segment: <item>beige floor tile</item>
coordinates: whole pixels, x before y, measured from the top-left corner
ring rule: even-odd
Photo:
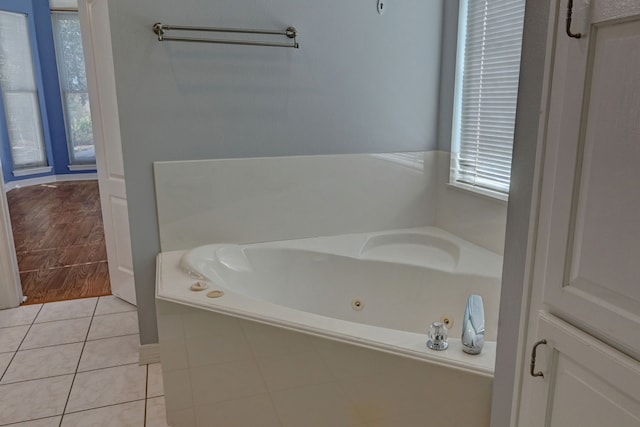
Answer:
[[[29,305],[17,307],[16,308],[0,310],[0,328],[18,326],[29,325],[33,322],[42,306],[42,304],[35,304],[33,305]]]
[[[105,296],[99,298],[95,314],[100,315],[116,313],[132,311],[136,311],[137,310],[136,306],[130,304],[115,296]]]
[[[7,425],[6,427],[59,427],[62,416],[57,416],[56,417],[52,417],[35,420],[12,424]]]
[[[0,378],[2,377],[5,372],[5,371],[12,359],[14,354],[13,352],[9,353],[0,353]]]
[[[83,343],[75,343],[70,344],[19,351],[18,351],[2,379],[0,384],[4,384],[35,379],[75,373],[82,349]]]
[[[54,302],[45,304],[35,320],[35,323],[62,320],[85,317],[90,317],[93,315],[97,302],[97,298],[85,298],[87,299],[82,299]]]
[[[0,353],[14,352],[17,350],[26,334],[29,329],[28,325],[24,326],[9,327],[0,329]]]
[[[130,365],[115,367],[79,373],[76,376],[67,406],[66,412],[74,412],[144,399],[146,384],[146,366]]]
[[[98,315],[94,316],[89,333],[88,339],[91,340],[125,335],[136,334],[138,333],[138,324],[137,311],[102,315]]]
[[[58,321],[42,323],[32,325],[30,330],[20,348],[22,350],[71,343],[84,341],[92,318],[82,318]]]
[[[65,414],[62,421],[61,427],[84,427],[89,426],[112,427],[141,427],[144,425],[145,413],[145,400],[138,401],[115,405],[80,412]]]
[[[0,425],[14,423],[59,415],[63,412],[64,407],[73,378],[73,375],[62,376],[4,385],[0,385]]]
[[[161,364],[157,363],[148,365],[147,384],[147,398],[162,396],[164,395],[163,381]]]
[[[91,341],[87,341],[84,348],[78,369],[79,372],[136,363],[138,362],[138,352],[140,343],[138,334],[117,337],[107,338]]]

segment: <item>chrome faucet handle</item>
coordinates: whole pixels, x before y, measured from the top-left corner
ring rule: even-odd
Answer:
[[[462,346],[463,351],[469,354],[479,354],[482,350],[484,344],[485,326],[483,302],[481,295],[470,295],[468,299],[463,320],[462,342],[463,348]]]
[[[427,347],[433,350],[441,351],[447,349],[448,345],[447,341],[448,333],[447,329],[443,323],[439,322],[432,322],[429,333],[429,339],[427,342]]]

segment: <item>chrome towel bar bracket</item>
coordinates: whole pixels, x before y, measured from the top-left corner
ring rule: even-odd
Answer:
[[[221,44],[240,45],[263,46],[295,48],[300,48],[296,38],[298,34],[296,29],[290,26],[283,30],[268,30],[229,28],[199,27],[170,25],[159,23],[155,23],[152,27],[153,31],[157,36],[159,41],[174,41]],[[265,41],[239,40],[216,39],[185,37],[166,36],[165,32],[172,30],[177,31],[210,32],[223,33],[246,34],[269,35],[281,35],[293,40],[289,43],[284,43]]]

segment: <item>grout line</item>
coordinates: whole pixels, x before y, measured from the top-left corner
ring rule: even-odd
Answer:
[[[34,325],[35,320],[38,316],[42,310],[44,306],[44,304],[42,304],[40,308],[29,325],[27,330],[22,339],[18,345],[5,369],[0,376],[0,381],[3,378],[12,363],[30,331],[32,326]],[[23,326],[27,326],[25,325],[20,325]]]
[[[111,336],[94,338],[85,340],[88,342],[91,342],[100,340],[104,339],[122,337],[132,335],[139,335],[139,334],[138,330],[137,332]]]
[[[1,424],[0,426],[5,426],[9,427],[14,425],[18,425],[32,422],[37,421],[49,419],[51,418],[62,417],[62,414],[58,414],[54,415],[51,415],[27,420],[19,421],[15,423],[5,424]]]
[[[137,314],[137,310],[135,309],[130,309],[132,310],[114,312],[112,313],[105,313],[95,314],[94,317],[101,317],[109,315],[121,314],[128,313],[136,312]]]
[[[256,356],[256,352],[254,348],[251,344],[252,342],[250,338],[247,333],[245,323],[241,323],[240,328],[242,335],[247,345],[252,357],[252,361],[254,362],[261,377],[262,382],[264,386],[269,399],[269,401],[277,419],[280,424],[283,425],[281,414],[277,407],[273,398],[272,391],[269,387],[266,381],[262,366],[259,362],[260,358]],[[194,403],[194,417],[195,415],[195,401]],[[192,393],[192,400],[193,398],[193,391]],[[164,394],[164,388],[163,391]]]
[[[77,371],[76,374],[82,374],[92,372],[115,368],[126,366],[138,365],[139,366],[138,362],[131,362],[133,363],[128,363],[117,365],[103,367],[99,368],[95,368],[81,371]]]
[[[20,351],[27,351],[41,349],[46,348],[59,346],[61,345],[76,344],[84,342],[85,341],[79,340],[77,341],[67,342],[63,342],[55,344],[41,346],[26,348],[17,350],[17,352]]]
[[[54,378],[62,377],[71,375],[75,375],[74,374],[73,372],[68,372],[70,373],[59,374],[42,377],[35,378],[16,381],[4,383],[0,384],[0,386],[11,385],[20,384],[22,383],[35,381]]]
[[[56,322],[66,321],[82,319],[93,317],[93,315],[85,315],[83,316],[73,317],[65,319],[61,319],[47,320],[38,322],[34,322],[35,325],[51,323]]]
[[[117,403],[99,406],[75,411],[62,414],[63,416],[65,415],[76,414],[84,412],[93,411],[91,410],[106,408],[120,405],[138,402],[145,402],[145,409],[146,407],[146,399],[136,399],[134,400],[133,400]]]
[[[5,383],[1,383],[0,386],[8,385],[12,385],[26,382],[35,381],[43,379],[47,379],[65,376],[81,374],[93,372],[126,366],[138,365],[138,362],[132,362],[134,363],[129,363],[111,366],[90,369],[82,371],[68,372],[68,373],[52,375],[41,377],[16,381],[9,382]],[[82,353],[80,357],[81,360]]]
[[[71,394],[75,381],[78,371],[79,366],[82,359],[82,357],[88,336],[91,329],[92,321],[93,321],[93,317],[97,308],[98,302],[96,299],[96,303],[94,307],[93,313],[90,320],[82,347],[78,360],[69,391],[64,406],[62,413],[63,415],[60,422],[60,426],[61,426]]]
[[[119,314],[121,314],[133,312],[137,312],[137,310],[135,309],[128,309],[130,310],[112,312],[102,313],[97,314],[93,317],[100,317],[108,315]],[[111,295],[107,295],[109,296],[113,296]],[[103,297],[107,297],[107,296],[103,296]]]
[[[143,422],[145,423],[142,425],[146,427],[147,423],[147,405],[149,397],[148,398],[149,384],[149,364],[147,364],[146,367],[146,373],[145,392],[145,396],[144,413],[144,417]]]

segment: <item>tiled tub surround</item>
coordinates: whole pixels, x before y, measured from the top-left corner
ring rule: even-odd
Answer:
[[[162,252],[187,249],[210,243],[243,243],[286,240],[330,235],[435,225],[436,168],[436,152],[418,152],[413,153],[328,155],[159,162],[154,163],[157,208],[161,248]]]
[[[393,232],[348,235],[250,245],[211,245],[191,251],[190,268],[210,278],[210,288],[202,293],[188,290],[194,280],[178,266],[184,251],[161,253],[158,262],[157,308],[168,420],[175,427],[219,425],[266,426],[423,426],[426,419],[437,418],[438,426],[488,426],[495,343],[488,341],[481,356],[470,356],[461,351],[459,339],[462,313],[468,293],[482,293],[487,304],[489,340],[495,339],[497,303],[501,257],[438,229],[427,227]],[[451,330],[450,348],[442,353],[429,350],[425,344],[428,324],[444,315],[453,316],[455,328]],[[366,306],[363,311],[353,311],[350,301],[360,297]],[[224,296],[217,299],[206,298],[207,291],[224,288]],[[295,300],[306,293],[306,301]],[[348,279],[339,281],[340,274]]]
[[[23,306],[0,311],[0,425],[23,427],[82,427],[92,425],[120,427],[166,427],[162,379],[160,365],[138,365],[139,337],[135,307],[111,296]]]
[[[244,243],[285,240],[320,236],[426,226],[438,227],[499,254],[503,252],[507,206],[505,202],[449,186],[450,153],[439,151],[403,153],[333,155],[159,162],[154,163],[157,206],[161,251],[183,250],[210,243]]]

